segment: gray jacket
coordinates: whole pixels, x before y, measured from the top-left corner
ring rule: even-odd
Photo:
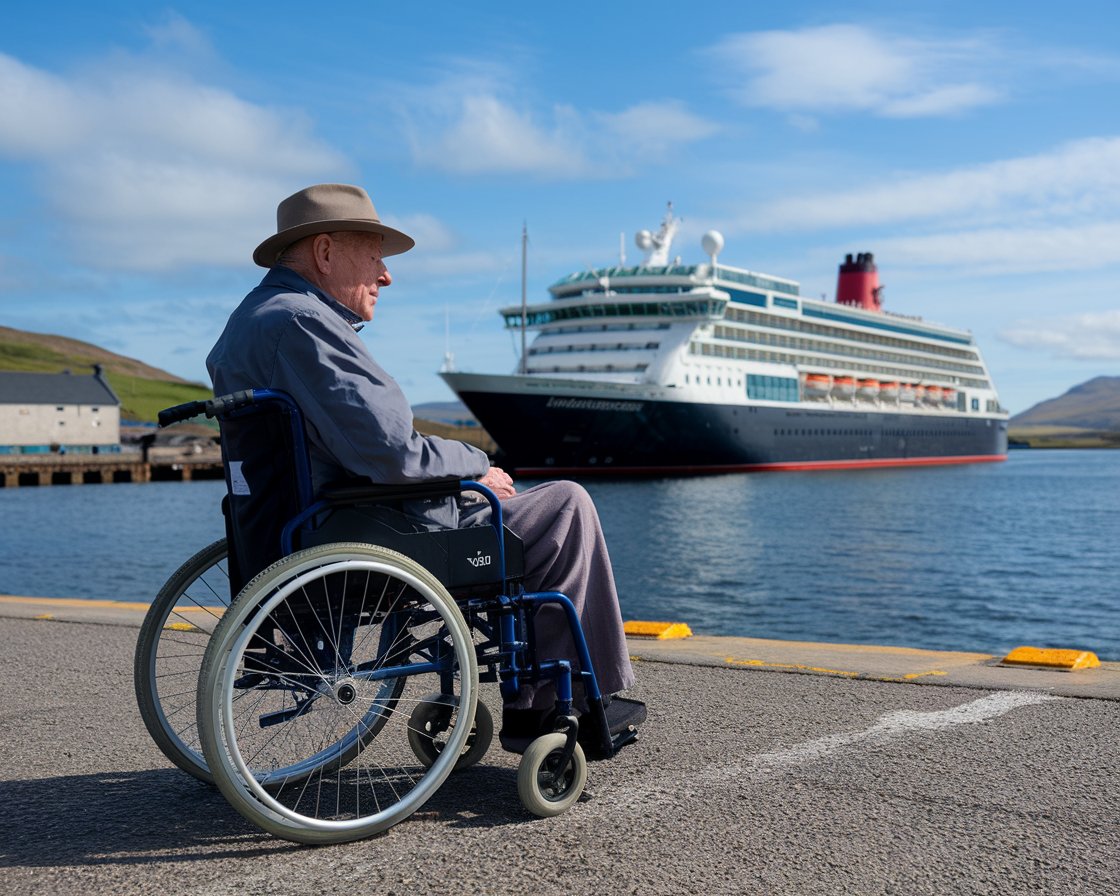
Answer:
[[[311,446],[314,485],[317,489],[330,482],[361,475],[377,483],[397,484],[451,477],[471,479],[483,476],[490,466],[485,452],[461,442],[421,435],[414,430],[412,410],[398,385],[373,358],[356,333],[362,322],[353,312],[288,268],[274,267],[231,315],[223,332],[206,360],[216,396],[251,388],[278,389],[290,394],[303,412]],[[459,526],[458,504],[453,500],[409,502],[408,515],[430,526]]]

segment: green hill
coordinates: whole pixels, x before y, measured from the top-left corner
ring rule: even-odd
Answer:
[[[92,344],[61,336],[33,333],[0,326],[0,370],[28,372],[57,373],[68,369],[75,373],[85,372],[95,364],[101,365],[110,384],[120,400],[122,421],[155,422],[159,409],[188,401],[212,397],[212,391],[204,385],[188,381],[134,359],[105,350]]]
[[[1039,403],[1009,420],[1009,436],[1014,440],[1038,447],[1115,447],[1120,445],[1120,376],[1099,376],[1072,388],[1062,395]]]

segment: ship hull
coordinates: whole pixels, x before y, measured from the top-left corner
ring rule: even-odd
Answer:
[[[579,382],[447,373],[445,379],[499,445],[503,463],[523,476],[574,474],[635,475],[946,464],[1005,460],[1007,449],[1006,419],[951,411],[907,411],[849,402],[804,402],[796,405],[699,403],[673,399],[662,389],[615,385],[604,390]]]

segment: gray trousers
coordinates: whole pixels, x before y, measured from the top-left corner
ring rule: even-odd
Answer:
[[[586,491],[579,485],[565,480],[541,484],[502,501],[504,523],[525,542],[525,587],[527,591],[560,591],[572,600],[581,623],[600,690],[607,695],[630,687],[634,681],[609,555],[595,506]],[[541,659],[571,659],[576,666],[576,654],[565,617],[559,607],[547,606],[541,608],[536,618],[537,648]],[[545,708],[556,699],[552,687],[541,687],[536,694],[527,690],[514,706]]]

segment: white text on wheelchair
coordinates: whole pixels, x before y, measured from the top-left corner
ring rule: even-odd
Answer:
[[[479,551],[477,556],[465,558],[475,568],[490,566],[492,561],[491,555],[481,555],[481,551]]]

